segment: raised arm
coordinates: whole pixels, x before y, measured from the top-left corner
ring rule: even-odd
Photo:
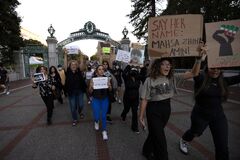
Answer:
[[[194,77],[198,75],[199,75],[201,65],[201,61],[202,63],[205,59],[207,55],[207,49],[206,45],[205,45],[202,43],[200,43],[200,44],[197,49],[197,50],[199,53],[200,57],[197,58],[195,62],[191,71],[186,71],[188,72],[183,73],[183,78],[185,79],[189,79]]]

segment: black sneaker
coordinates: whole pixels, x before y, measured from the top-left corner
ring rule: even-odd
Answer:
[[[76,126],[77,124],[77,120],[74,120],[72,124],[72,126]]]
[[[51,119],[48,119],[47,121],[47,125],[51,125],[52,123]]]
[[[84,119],[84,114],[82,113],[80,113],[80,119]]]
[[[107,116],[107,120],[108,122],[112,122],[112,120],[110,116]]]
[[[152,153],[148,154],[142,153],[143,156],[148,160],[155,160],[155,158],[153,154]]]
[[[141,134],[140,133],[139,129],[132,129],[133,132],[137,134]]]

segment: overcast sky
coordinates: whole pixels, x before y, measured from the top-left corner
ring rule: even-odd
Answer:
[[[122,31],[125,25],[129,31],[129,35],[131,42],[135,42],[138,40],[130,33],[133,29],[129,22],[129,18],[125,16],[130,13],[131,9],[131,4],[130,0],[69,0],[65,1],[59,0],[18,0],[22,4],[18,6],[17,11],[22,19],[21,26],[36,34],[41,36],[45,40],[49,34],[47,30],[51,23],[56,31],[54,34],[58,41],[59,42],[65,39],[69,36],[71,32],[75,32],[82,28],[86,22],[91,21],[97,26],[95,27],[99,29],[103,32],[109,33],[110,37],[115,40],[121,40],[123,36]],[[95,53],[96,49],[97,41],[95,40],[82,40],[75,43],[71,43],[72,46],[78,44],[80,48],[85,54],[89,55]]]

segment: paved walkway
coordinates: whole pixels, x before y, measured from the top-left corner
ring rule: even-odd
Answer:
[[[109,139],[106,143],[102,139],[101,133],[94,131],[93,126],[91,105],[85,104],[85,111],[86,117],[78,123],[76,127],[72,127],[70,111],[68,105],[67,99],[64,99],[64,104],[55,103],[55,107],[53,117],[53,125],[49,126],[46,125],[46,110],[37,90],[33,90],[30,85],[30,80],[11,82],[11,95],[0,95],[0,159],[11,160],[144,160],[141,154],[141,149],[144,141],[147,135],[147,131],[143,131],[138,135],[132,132],[130,128],[131,116],[129,112],[126,123],[121,122],[120,118],[120,114],[123,108],[122,104],[113,103],[112,114],[113,124],[108,124]],[[214,159],[214,148],[212,138],[208,128],[201,137],[196,139],[191,143],[190,154],[186,156],[181,153],[178,148],[178,142],[179,138],[190,125],[190,113],[194,102],[192,92],[186,87],[180,90],[180,94],[172,99],[172,114],[166,129],[166,133],[168,145],[169,160],[201,160]],[[240,145],[240,141],[239,137],[240,133],[240,114],[239,99],[235,99],[234,101],[226,102],[223,107],[228,118],[229,128],[229,148],[231,160],[240,160],[240,155],[239,151]],[[239,96],[239,93],[231,92],[233,97]],[[235,90],[239,91],[239,87]]]

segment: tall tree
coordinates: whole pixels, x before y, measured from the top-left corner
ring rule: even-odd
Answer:
[[[133,26],[135,28],[133,32],[132,32],[138,39],[138,40],[142,39],[146,40],[147,36],[147,24],[149,17],[153,17],[158,15],[163,11],[161,10],[163,9],[155,7],[158,5],[161,6],[161,3],[165,0],[131,0],[133,9],[129,15],[126,15],[130,18],[130,22]]]
[[[166,9],[162,14],[164,15],[175,14],[188,14],[186,13],[193,14],[203,14],[205,23],[210,22],[222,21],[235,19],[239,19],[240,17],[240,0],[197,0],[199,1],[193,0],[187,0],[189,1],[183,0],[168,0],[168,5]]]
[[[17,0],[0,0],[0,53],[1,57],[0,61],[4,62],[5,63],[10,64],[14,63],[13,61],[13,57],[14,51],[19,49],[20,47],[24,45],[23,40],[21,36],[20,30],[20,26],[21,18],[18,16],[16,10],[15,12],[16,7],[20,4]]]

